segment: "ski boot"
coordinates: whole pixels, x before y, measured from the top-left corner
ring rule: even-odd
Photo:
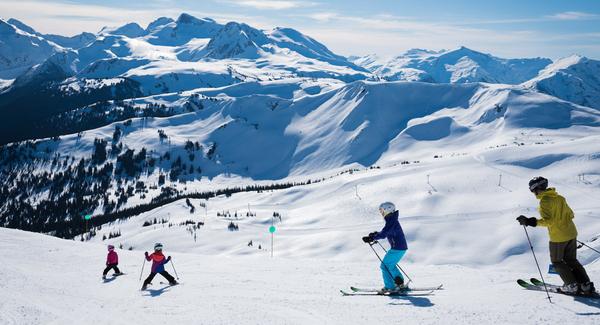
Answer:
[[[592,295],[596,294],[596,292],[595,287],[593,282],[587,282],[580,285],[582,294],[587,295]]]
[[[576,283],[572,283],[570,284],[566,284],[559,288],[560,292],[567,294],[574,295],[580,293],[580,288],[578,284]]]
[[[394,279],[396,286],[394,289],[396,291],[401,291],[406,290],[408,289],[408,285],[404,283],[404,279],[402,277],[398,276]]]
[[[381,295],[385,295],[390,293],[395,292],[396,289],[394,288],[390,288],[384,287],[377,292],[377,293]]]

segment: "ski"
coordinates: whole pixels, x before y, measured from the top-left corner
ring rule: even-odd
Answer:
[[[124,273],[120,273],[122,274],[114,274],[111,276],[103,278],[102,279],[104,283],[110,282],[112,281],[117,277],[124,275],[127,275]]]
[[[560,290],[561,286],[553,284],[551,284],[545,283],[546,287],[550,290],[555,291],[558,293],[573,296],[581,297],[585,297],[597,299],[600,299],[600,295],[597,291],[591,294],[572,294],[563,292]],[[530,280],[533,285],[544,288],[544,282],[536,278],[531,278]]]
[[[544,287],[544,282],[541,281],[536,278],[531,278],[530,281],[533,285],[538,286]],[[558,289],[562,286],[551,284],[545,283],[546,287],[554,289]]]
[[[430,295],[434,292],[433,290],[426,292],[415,292],[399,291],[385,292],[385,293],[377,291],[373,292],[348,292],[343,290],[339,290],[343,297],[344,296],[400,296],[426,296]]]
[[[536,291],[540,291],[545,292],[547,287],[549,292],[575,297],[587,298],[594,299],[600,299],[600,294],[596,293],[590,295],[576,294],[572,294],[560,291],[560,286],[547,284],[545,289],[543,282],[539,281],[540,280],[535,279],[537,284],[533,284],[521,279],[518,279],[517,282],[520,286],[528,290]]]
[[[432,291],[439,290],[443,289],[443,284],[438,285],[440,286],[426,287],[407,287],[397,291],[401,292],[405,292],[424,291]],[[362,288],[360,288],[351,286],[350,289],[354,292],[366,292],[364,293],[373,292],[378,292],[382,289]]]

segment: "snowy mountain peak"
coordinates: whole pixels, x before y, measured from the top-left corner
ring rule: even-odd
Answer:
[[[1,19],[0,20],[0,35],[6,35],[11,34],[15,32],[17,28]]]
[[[268,43],[269,39],[260,31],[242,23],[233,22],[229,22],[213,37],[206,47],[206,56],[215,59],[237,58],[254,59],[259,58],[261,51],[260,46]]]
[[[33,28],[18,20],[13,18],[10,18],[7,22],[7,23],[12,25],[21,30],[33,35],[37,35],[40,34],[33,29]]]
[[[122,26],[114,28],[115,27],[104,27],[100,32],[101,35],[120,35],[132,38],[140,37],[146,34],[146,32],[139,24],[135,23],[129,23]]]
[[[206,23],[212,24],[216,23],[216,21],[210,18],[197,18],[191,15],[186,13],[182,13],[178,18],[176,22],[178,24],[185,24],[202,25]]]
[[[292,28],[287,28],[277,27],[271,31],[268,35],[269,38],[274,41],[276,45],[282,48],[287,48],[301,54],[306,57],[325,61],[335,65],[349,65],[349,62],[343,57],[335,54],[329,50],[326,46],[312,38]],[[362,70],[357,67],[352,67],[358,70]]]
[[[172,46],[180,46],[186,44],[193,39],[203,39],[212,38],[223,26],[209,18],[199,19],[188,14],[182,13],[175,22],[171,18],[162,17],[149,24],[147,31],[149,34],[146,38],[148,42],[155,45]]]
[[[158,27],[160,27],[174,22],[175,21],[171,18],[165,17],[161,17],[148,24],[147,28],[146,29],[147,32],[151,32]]]
[[[37,35],[29,33],[0,19],[0,79],[13,79],[23,73],[32,66],[42,62],[56,52],[61,50],[61,47]]]
[[[431,55],[440,54],[446,52],[446,50],[439,50],[441,51],[430,50],[417,48],[413,48],[415,49],[410,49],[405,52],[405,53],[400,56],[403,57],[421,57]]]
[[[600,61],[591,59],[578,55],[572,55],[568,57],[563,58],[549,65],[539,73],[539,75],[531,80],[524,83],[524,86],[577,104],[600,109]]]
[[[367,69],[382,78],[391,81],[397,80],[418,81],[441,83],[463,83],[480,82],[518,84],[535,77],[540,71],[553,61],[544,58],[524,59],[502,59],[462,46],[453,50],[433,51],[414,49],[408,51],[401,55],[388,60],[370,57],[354,59],[354,63]]]

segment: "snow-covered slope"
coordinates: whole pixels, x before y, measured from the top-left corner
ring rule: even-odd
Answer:
[[[422,81],[440,83],[458,83],[481,82],[495,83],[518,84],[535,77],[539,71],[552,62],[548,59],[539,58],[531,59],[503,59],[469,49],[464,47],[453,50],[437,52],[419,49],[410,50],[402,55],[389,59],[383,59],[373,55],[362,57],[354,57],[353,62],[366,68],[378,76],[386,80]]]
[[[249,193],[190,202],[196,209],[192,214],[184,199],[130,219],[103,226],[92,240],[84,243],[0,228],[0,250],[5,262],[0,273],[5,282],[2,290],[10,296],[0,306],[0,322],[4,324],[113,322],[156,324],[175,322],[183,324],[252,324],[267,321],[273,324],[341,324],[382,323],[394,318],[410,323],[479,324],[486,323],[537,324],[549,321],[595,325],[598,305],[593,301],[552,294],[553,304],[548,303],[544,293],[524,290],[516,285],[515,279],[538,276],[523,230],[513,219],[519,214],[535,215],[537,201],[527,190],[527,178],[540,173],[552,175],[551,182],[568,199],[575,212],[581,240],[600,234],[595,197],[598,193],[598,153],[588,155],[598,136],[575,140],[571,139],[585,134],[585,130],[522,135],[523,146],[493,148],[467,152],[457,145],[440,154],[441,158],[423,158],[420,163],[390,165],[343,174],[311,185],[276,192]],[[382,227],[383,223],[376,210],[377,203],[388,198],[397,203],[410,248],[401,265],[418,287],[444,284],[444,289],[423,297],[342,297],[338,291],[352,285],[381,288],[379,261],[359,237]],[[167,272],[179,276],[180,286],[166,287],[159,275],[147,291],[140,292],[140,270],[146,276],[150,266],[143,263],[143,252],[151,249],[154,242],[162,242],[174,265],[166,264]],[[119,246],[119,268],[128,274],[102,283],[100,277],[105,261],[107,243]],[[528,228],[544,272],[549,264],[546,229]],[[597,254],[585,248],[578,252],[593,280],[600,276]],[[272,259],[268,229],[272,221],[276,227]],[[558,275],[543,274],[548,282],[559,283]],[[576,173],[589,174],[587,182],[579,182]],[[229,222],[238,224],[239,231],[228,231]],[[102,240],[102,236],[119,232],[119,237]],[[422,153],[418,151],[406,158],[419,157]],[[497,183],[499,174],[503,175],[501,186]],[[557,160],[556,154],[569,155]],[[276,211],[282,219],[272,217]]]
[[[32,66],[42,62],[62,48],[56,44],[50,42],[41,37],[22,30],[0,19],[0,79],[13,79],[23,73]]]
[[[219,145],[216,151],[220,162],[196,161],[208,176],[215,176],[225,171],[260,179],[278,179],[293,174],[322,171],[354,163],[370,166],[378,161],[383,154],[403,154],[410,151],[412,145],[422,143],[441,147],[453,142],[459,142],[466,146],[484,147],[496,143],[498,138],[507,139],[528,129],[566,129],[578,124],[596,130],[600,125],[600,115],[597,111],[565,102],[550,96],[510,86],[476,84],[460,85],[397,82],[393,83],[358,82],[344,85],[333,82],[335,89],[327,91],[327,84],[317,82],[291,80],[277,82],[245,83],[218,89],[200,89],[191,93],[150,97],[134,101],[135,105],[143,107],[150,103],[172,103],[174,108],[183,106],[194,92],[218,100],[200,100],[203,110],[164,119],[145,119],[146,129],[135,128],[122,141],[132,148],[145,148],[159,152],[165,148],[156,134],[156,129],[163,129],[171,139],[171,146],[183,146],[186,140],[192,139],[209,148],[213,142]],[[81,138],[66,137],[60,146],[66,148],[76,143],[91,146],[98,133],[94,132]],[[115,126],[111,125],[98,130],[105,138],[110,139]]]
[[[537,77],[525,83],[525,87],[535,89],[539,91],[577,104],[600,109],[600,61],[576,55],[559,60],[542,70]]]

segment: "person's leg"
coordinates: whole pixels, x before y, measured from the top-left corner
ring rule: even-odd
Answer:
[[[176,282],[173,276],[171,276],[167,271],[163,271],[159,273],[161,274],[161,275],[167,279],[170,284],[172,284],[176,283]]]
[[[570,267],[577,283],[581,285],[590,281],[590,279],[586,271],[579,261],[578,261],[576,256],[577,252],[577,248],[576,239],[567,242],[565,249],[565,255],[564,260],[566,264]]]
[[[112,267],[111,265],[107,265],[103,272],[103,277],[105,277]]]
[[[143,288],[147,287],[148,283],[149,285],[150,283],[153,279],[155,277],[156,273],[152,272],[151,272],[147,278],[145,280],[143,284]]]
[[[113,269],[114,270],[116,274],[121,274],[121,272],[118,267],[117,264],[114,264]]]
[[[380,266],[384,283],[385,288],[392,289],[396,287],[396,282],[393,280],[397,277],[401,278],[403,283],[403,278],[401,273],[398,269],[396,265],[402,258],[407,251],[390,249],[386,254],[383,259],[383,261]]]
[[[571,267],[565,262],[565,254],[568,242],[562,242],[556,243],[551,241],[549,245],[550,251],[550,255],[551,261],[556,271],[559,275],[563,281],[565,285],[573,284],[577,282],[574,274]]]

